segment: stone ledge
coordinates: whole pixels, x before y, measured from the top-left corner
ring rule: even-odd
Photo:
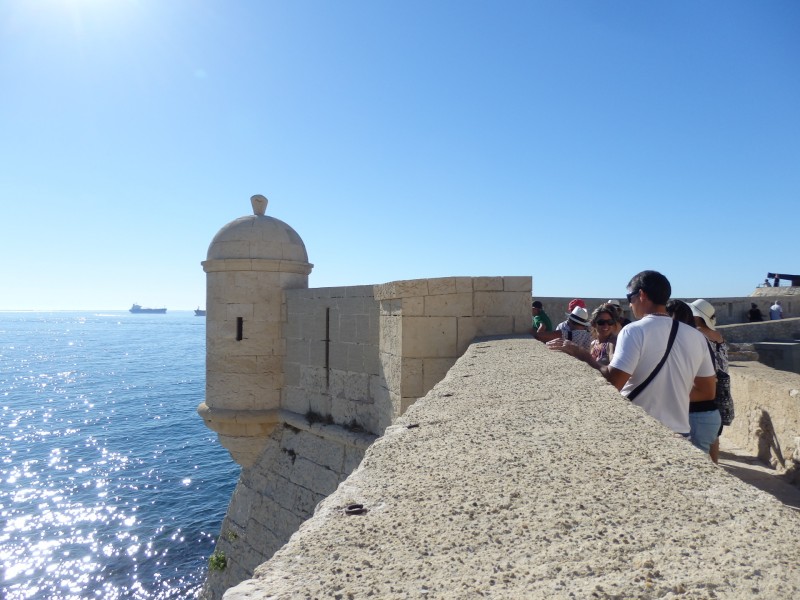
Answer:
[[[256,569],[256,577],[227,591],[225,600],[308,597],[491,597],[516,598],[702,597],[788,599],[800,595],[800,550],[795,540],[799,516],[767,495],[728,475],[700,452],[628,402],[590,368],[565,355],[552,352],[528,337],[477,341],[425,398],[421,399],[368,450],[360,466],[270,560]],[[345,516],[345,506],[362,503],[365,514]]]

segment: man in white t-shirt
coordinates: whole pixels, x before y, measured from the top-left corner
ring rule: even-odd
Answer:
[[[627,297],[634,315],[638,319],[621,330],[618,336],[612,361],[606,368],[568,344],[562,347],[557,343],[548,344],[551,348],[564,351],[580,358],[601,371],[604,377],[626,397],[640,384],[648,378],[665,354],[673,321],[666,311],[665,306],[671,294],[671,287],[666,277],[655,271],[643,271],[632,278],[628,285]],[[688,417],[690,400],[713,400],[716,394],[716,375],[706,340],[702,333],[683,323],[679,323],[673,346],[661,370],[639,394],[633,402],[673,431],[686,436],[690,430]]]

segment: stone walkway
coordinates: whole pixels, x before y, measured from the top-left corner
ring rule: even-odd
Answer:
[[[721,441],[720,464],[726,471],[747,483],[775,497],[786,506],[800,512],[800,489],[782,480],[773,469],[766,465],[757,458],[748,454],[743,450],[734,446],[722,436]]]

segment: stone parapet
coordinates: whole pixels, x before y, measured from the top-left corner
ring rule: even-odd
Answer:
[[[225,600],[312,597],[367,598],[449,597],[542,598],[637,598],[692,597],[791,599],[800,596],[800,547],[797,543],[798,515],[772,498],[716,467],[703,453],[622,398],[596,371],[564,354],[551,352],[528,336],[515,339],[476,340],[443,379],[368,449],[362,463],[338,489],[319,504],[314,514],[269,561],[255,569],[255,577],[227,591]]]
[[[785,477],[800,485],[800,374],[778,370],[756,362],[731,362],[729,370],[731,377],[731,392],[734,399],[735,415],[732,425],[725,428],[723,436],[739,447],[773,466],[778,473],[786,473]]]

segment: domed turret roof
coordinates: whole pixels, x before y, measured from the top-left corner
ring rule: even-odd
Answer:
[[[239,218],[222,227],[213,239],[208,249],[207,260],[238,259],[258,259],[292,261],[307,263],[308,259],[306,248],[302,240],[293,228],[281,220],[265,215],[267,200],[264,196],[256,195],[251,198],[254,214]]]

